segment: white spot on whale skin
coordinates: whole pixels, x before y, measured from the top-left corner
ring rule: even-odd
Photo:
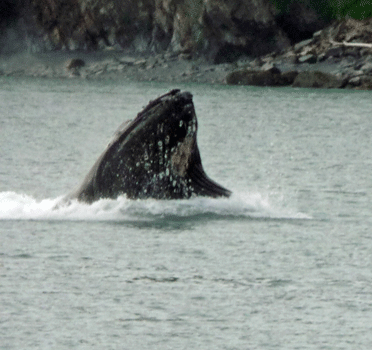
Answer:
[[[179,127],[182,127],[183,125],[183,120],[180,120],[179,125]]]
[[[166,171],[166,176],[169,176],[170,172],[169,168],[167,168]]]

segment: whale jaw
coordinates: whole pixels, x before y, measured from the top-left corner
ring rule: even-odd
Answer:
[[[68,197],[91,203],[101,198],[116,198],[122,194],[131,199],[187,199],[195,196],[222,197],[229,197],[231,192],[211,180],[204,171],[196,139],[197,131],[197,121],[191,93],[173,90],[149,103],[137,117],[118,133],[96,162],[78,189]]]

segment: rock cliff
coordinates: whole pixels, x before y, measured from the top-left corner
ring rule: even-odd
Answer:
[[[0,53],[15,50],[8,45],[15,40],[23,41],[30,51],[59,50],[127,49],[134,52],[169,51],[186,56],[198,53],[207,55],[217,63],[232,61],[242,53],[254,56],[262,55],[274,50],[282,50],[294,42],[305,38],[324,26],[325,22],[320,18],[314,10],[300,3],[290,7],[284,12],[279,11],[273,0],[63,0],[2,0],[0,19],[2,34]],[[19,36],[9,40],[9,31]]]

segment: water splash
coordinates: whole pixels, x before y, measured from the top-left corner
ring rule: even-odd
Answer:
[[[200,216],[210,216],[214,218],[257,218],[280,219],[311,219],[308,215],[285,208],[276,207],[271,204],[269,198],[258,193],[246,193],[234,194],[229,198],[219,198],[219,199],[200,197],[184,200],[156,200],[152,199],[142,200],[130,200],[122,196],[115,200],[109,199],[103,199],[91,204],[82,203],[75,200],[65,204],[61,201],[63,197],[49,198],[38,200],[27,195],[13,192],[0,192],[0,220],[60,220],[93,221],[123,221],[128,220],[133,221],[145,221],[178,217],[183,218],[190,218]]]

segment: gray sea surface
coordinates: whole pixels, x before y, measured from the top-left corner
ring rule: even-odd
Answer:
[[[371,92],[282,88],[265,88],[125,82],[12,78],[0,77],[0,349],[269,349],[370,349],[372,345],[372,236],[371,199],[372,195]],[[134,117],[151,100],[173,88],[192,91],[199,124],[198,141],[204,169],[210,177],[234,192],[230,199],[197,198],[177,201],[131,200],[121,197],[116,200],[101,200],[90,205],[75,202],[55,207],[61,198],[79,184],[121,123]]]

